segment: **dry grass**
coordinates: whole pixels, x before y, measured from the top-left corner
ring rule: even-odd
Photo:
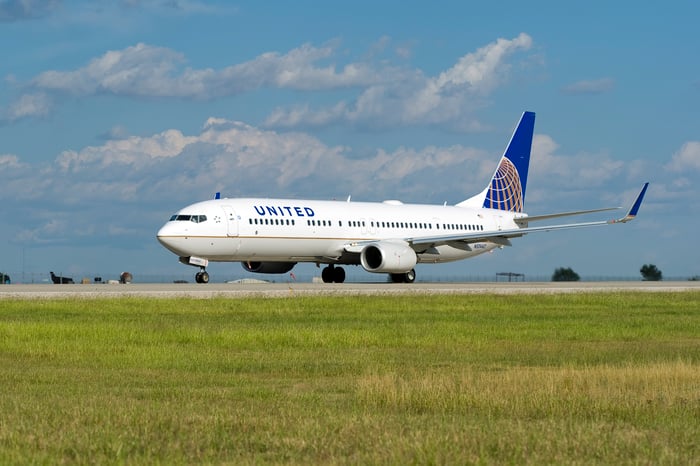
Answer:
[[[612,419],[620,418],[644,420],[647,416],[672,415],[686,415],[692,409],[700,419],[700,371],[697,365],[679,360],[666,363],[657,363],[638,365],[575,367],[509,367],[485,370],[470,368],[456,374],[437,371],[429,373],[413,371],[405,374],[388,373],[365,376],[357,380],[358,396],[369,409],[380,408],[408,412],[469,413],[474,416],[537,419],[557,417],[576,417],[582,419]]]

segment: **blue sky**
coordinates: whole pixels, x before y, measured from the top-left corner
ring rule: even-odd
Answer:
[[[60,1],[0,0],[0,77],[0,183],[3,187],[0,270],[18,276],[59,271],[76,276],[116,276],[124,269],[141,276],[194,273],[158,244],[154,232],[175,210],[221,191],[223,195],[367,200],[400,199],[406,202],[457,203],[484,188],[522,111],[538,113],[525,209],[531,214],[629,204],[644,181],[652,182],[639,218],[629,225],[527,236],[502,251],[450,265],[421,267],[419,277],[482,277],[506,270],[544,277],[560,266],[571,267],[582,276],[637,276],[642,263],[655,263],[669,278],[699,275],[700,253],[695,245],[700,215],[700,44],[697,34],[697,2],[668,2],[661,6],[628,2],[430,2],[224,2],[189,0]],[[211,267],[213,281],[243,274],[236,263]]]

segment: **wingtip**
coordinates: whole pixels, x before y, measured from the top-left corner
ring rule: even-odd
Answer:
[[[642,187],[641,191],[640,191],[631,207],[626,216],[618,220],[611,222],[614,223],[625,223],[630,221],[634,219],[637,215],[640,208],[650,182],[645,182]]]

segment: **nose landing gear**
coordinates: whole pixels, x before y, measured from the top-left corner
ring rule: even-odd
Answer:
[[[209,275],[206,271],[206,267],[209,261],[206,259],[201,258],[192,256],[186,257],[180,257],[179,261],[185,265],[198,266],[201,270],[195,274],[195,279],[196,283],[209,283]]]
[[[413,269],[408,272],[404,273],[389,274],[393,283],[414,283],[416,276],[415,269]]]
[[[209,282],[209,276],[208,271],[207,273],[203,266],[200,272],[196,273],[195,278],[196,283],[203,283],[205,284]]]

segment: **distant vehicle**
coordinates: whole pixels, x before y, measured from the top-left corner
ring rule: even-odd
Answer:
[[[73,278],[69,277],[58,276],[53,273],[55,272],[50,272],[51,279],[54,284],[74,284],[74,282]]]
[[[120,277],[119,282],[122,284],[128,284],[132,283],[133,279],[132,273],[128,272],[124,272],[120,274]]]
[[[219,197],[187,206],[176,213],[158,230],[157,239],[162,245],[179,257],[180,262],[201,268],[195,277],[197,283],[206,283],[210,280],[206,268],[209,262],[240,261],[246,271],[261,273],[287,273],[300,261],[327,265],[322,271],[322,281],[341,283],[345,280],[345,271],[340,265],[360,265],[368,272],[389,274],[392,281],[411,283],[416,277],[414,266],[418,263],[444,263],[468,258],[505,246],[511,246],[511,239],[531,233],[630,222],[637,214],[649,183],[644,185],[625,217],[614,220],[540,226],[529,226],[532,222],[615,209],[609,208],[529,216],[523,211],[535,118],[533,112],[524,112],[490,181],[482,192],[453,206],[406,204],[392,199],[381,203],[337,201],[298,200],[259,198],[228,199]]]

